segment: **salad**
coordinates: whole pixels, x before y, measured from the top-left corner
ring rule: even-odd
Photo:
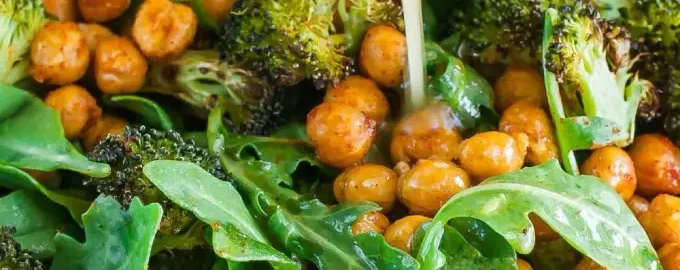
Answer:
[[[391,269],[395,270],[484,269],[631,270],[680,269],[680,43],[680,2],[673,0],[473,0],[1,0],[0,11],[0,270],[215,269]]]

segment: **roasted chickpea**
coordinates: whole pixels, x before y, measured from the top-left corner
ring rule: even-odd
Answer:
[[[237,0],[202,0],[202,3],[207,13],[210,17],[216,21],[220,21],[229,15],[233,5]]]
[[[379,234],[383,234],[386,229],[390,226],[390,222],[386,216],[380,212],[374,211],[370,211],[358,217],[356,221],[352,224],[352,233],[355,235],[371,232],[375,232]]]
[[[84,131],[95,125],[98,119],[101,117],[102,111],[94,98],[86,89],[76,85],[68,85],[49,92],[45,99],[45,104],[58,112],[64,129],[65,135],[68,139],[75,139],[80,138]]]
[[[76,0],[42,0],[44,9],[47,13],[52,15],[59,19],[59,21],[76,21],[77,17],[77,11]]]
[[[101,41],[97,46],[95,54],[95,75],[98,88],[103,92],[109,94],[129,94],[137,92],[144,85],[147,69],[147,64],[144,57],[133,43],[133,42],[123,37],[112,37]]]
[[[608,270],[608,268],[604,267],[601,266],[588,257],[584,257],[577,266],[576,266],[574,270]]]
[[[78,0],[78,5],[80,13],[85,21],[90,22],[106,22],[114,19],[118,17],[124,13],[129,7],[131,2],[130,0]]]
[[[532,164],[537,165],[556,158],[559,150],[555,138],[551,120],[543,109],[526,99],[515,103],[505,110],[500,121],[499,130],[508,134],[515,133],[523,133],[527,134],[529,141],[529,146],[527,152],[527,160]]]
[[[398,220],[388,227],[384,233],[385,239],[387,243],[408,253],[411,253],[412,245],[412,239],[415,232],[423,222],[432,220],[427,217],[416,215],[411,215]]]
[[[520,258],[518,258],[517,261],[517,266],[518,270],[533,270],[532,266],[527,262],[524,260]]]
[[[636,137],[632,145],[629,147],[628,152],[633,162],[637,178],[637,190],[640,194],[652,196],[664,193],[676,194],[680,193],[680,150],[667,138],[659,134],[645,134]]]
[[[79,23],[78,27],[85,39],[89,49],[91,55],[94,56],[95,51],[98,44],[103,40],[107,38],[115,36],[115,34],[105,27],[99,24],[92,23],[88,24],[83,23]]]
[[[63,85],[72,83],[80,79],[86,72],[89,64],[90,58],[89,52],[86,41],[75,23],[69,22],[48,22],[38,32],[33,40],[31,48],[31,55],[32,67],[31,74],[36,81],[59,85]]]
[[[462,168],[472,176],[475,181],[480,182],[490,177],[519,170],[523,166],[528,144],[528,138],[526,134],[522,133],[513,133],[512,136],[508,134],[500,132],[491,131],[487,132],[479,133],[464,141],[460,144],[458,158]]]
[[[192,9],[187,6],[167,0],[147,0],[141,6],[136,15],[135,21],[132,28],[132,35],[135,41],[139,46],[144,55],[153,61],[167,61],[179,55],[185,51],[192,41],[197,30],[197,18]]]
[[[663,246],[658,252],[659,259],[661,263],[663,269],[668,270],[680,270],[680,243],[670,243]]]
[[[328,89],[323,102],[343,102],[361,110],[365,114],[372,119],[379,123],[383,121],[389,112],[389,104],[387,99],[374,82],[368,79],[358,76],[353,75],[338,83],[335,87]]]
[[[410,214],[415,214],[429,216],[434,216],[441,207],[445,203],[452,197],[461,191],[470,187],[470,181],[467,173],[452,163],[447,161],[419,160],[416,165],[399,178],[398,187],[398,195],[399,199],[409,210]]]
[[[96,123],[94,126],[85,131],[82,137],[81,142],[85,150],[88,152],[92,151],[98,142],[105,139],[109,134],[122,135],[125,127],[130,124],[124,119],[108,115],[103,115]]]
[[[535,67],[522,65],[510,65],[496,82],[494,88],[496,96],[496,109],[500,112],[502,112],[516,102],[520,100],[526,99],[540,107],[546,107],[547,103],[547,98],[545,93],[544,80]]]
[[[353,201],[372,201],[382,207],[382,212],[386,213],[390,211],[396,201],[397,185],[398,178],[395,172],[388,168],[380,165],[372,164],[361,164],[347,169],[335,179],[333,188],[334,194],[338,202]]]
[[[362,73],[376,82],[382,87],[393,88],[398,88],[402,83],[407,54],[406,39],[405,35],[393,27],[385,25],[376,25],[369,28],[364,37],[359,56],[359,63]]]
[[[532,213],[528,215],[531,221],[534,228],[536,239],[538,241],[546,242],[558,239],[561,236],[557,232],[552,229],[548,224],[535,214]]]
[[[21,169],[24,171],[36,180],[36,181],[41,182],[45,182],[53,178],[56,173],[56,171],[42,171],[27,169]]]
[[[634,194],[637,183],[637,179],[633,162],[628,154],[623,150],[617,147],[605,147],[594,150],[590,157],[580,166],[581,173],[598,177],[605,183],[612,187],[621,197],[625,201],[629,201]]]
[[[639,219],[640,223],[647,233],[650,240],[655,247],[660,247],[668,243],[680,242],[680,198],[671,195],[663,194],[654,198],[651,203],[647,212],[642,214]]]
[[[329,102],[316,106],[307,116],[306,133],[315,146],[317,155],[321,161],[331,166],[338,168],[345,168],[360,163],[370,148],[371,144],[376,133],[376,122],[368,117],[362,112],[356,108],[347,104],[338,102]]]
[[[631,210],[638,219],[645,213],[649,210],[649,206],[651,204],[645,199],[639,196],[635,195],[633,195],[631,199],[627,202],[627,204]]]
[[[392,161],[396,164],[400,162],[413,163],[420,159],[429,159],[451,161],[455,156],[456,150],[462,139],[462,137],[456,128],[456,120],[452,117],[453,113],[451,107],[443,103],[435,103],[402,119],[393,132],[390,149]]]

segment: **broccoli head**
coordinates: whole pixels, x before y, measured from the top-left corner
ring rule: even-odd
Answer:
[[[0,83],[9,84],[13,84],[28,76],[29,64],[30,62],[27,55],[34,37],[40,29],[47,21],[41,0],[4,0],[0,2],[0,29],[2,29],[2,35],[0,38]]]
[[[168,200],[144,175],[142,170],[144,165],[155,160],[168,160],[189,161],[197,164],[217,178],[223,180],[227,178],[217,157],[210,155],[207,150],[197,147],[192,140],[184,140],[179,133],[172,131],[163,132],[141,126],[137,128],[126,127],[122,135],[110,135],[104,140],[100,141],[92,152],[88,153],[88,158],[93,161],[110,164],[112,170],[111,174],[104,178],[87,178],[83,184],[96,186],[98,193],[114,197],[123,207],[127,208],[134,197],[139,197],[145,204],[154,203],[160,203],[163,207],[164,213],[159,230],[160,233],[169,234],[178,234],[191,225],[196,219],[190,212],[185,210]]]
[[[14,227],[0,226],[0,269],[15,270],[37,270],[48,269],[40,261],[34,258],[32,253],[21,248],[20,244],[16,241],[13,235],[16,231]]]
[[[370,25],[375,24],[386,24],[394,26],[403,31],[404,25],[403,12],[401,6],[390,0],[338,0],[337,7],[337,12],[342,23],[338,28],[338,32],[342,32],[346,49],[344,54],[350,56],[355,56],[358,52],[362,38]]]

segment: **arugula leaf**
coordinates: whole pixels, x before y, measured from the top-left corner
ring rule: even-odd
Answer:
[[[573,176],[562,171],[558,162],[553,160],[541,165],[490,178],[478,186],[464,191],[451,198],[437,213],[418,253],[418,259],[427,270],[433,267],[439,259],[438,248],[447,221],[461,217],[470,217],[484,222],[505,238],[518,253],[527,254],[534,248],[534,229],[528,217],[533,212],[545,221],[575,248],[601,265],[613,269],[661,269],[653,248],[645,233],[623,200],[608,186],[595,177],[589,176]]]
[[[96,199],[93,205],[83,216],[87,241],[83,244],[64,234],[57,234],[55,238],[57,252],[54,258],[52,266],[52,270],[69,269],[67,270],[82,269],[145,269],[149,259],[153,241],[162,216],[162,208],[159,204],[155,203],[144,206],[138,198],[133,199],[128,211],[123,211],[120,205],[113,197],[102,197]]]
[[[25,91],[11,86],[0,84],[0,93],[2,93],[2,101],[0,101],[0,163],[6,164],[22,168],[44,171],[51,171],[57,169],[64,169],[76,171],[91,176],[100,177],[110,174],[110,167],[106,164],[102,164],[89,161],[86,157],[79,153],[64,136],[63,128],[58,115],[55,111],[43,104],[41,100]]]
[[[374,232],[369,232],[358,235],[354,237],[358,244],[365,253],[368,258],[375,263],[376,269],[385,270],[419,269],[419,263],[412,257],[409,254],[402,252],[396,248],[388,244],[383,236]]]
[[[157,102],[140,96],[130,95],[116,95],[104,99],[105,104],[113,106],[121,107],[136,113],[140,116],[141,122],[152,127],[164,130],[177,130],[180,125],[173,122],[173,120]]]

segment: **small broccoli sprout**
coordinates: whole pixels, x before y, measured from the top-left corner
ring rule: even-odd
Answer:
[[[2,29],[2,36],[0,36],[0,83],[13,84],[28,76],[30,60],[27,54],[28,53],[33,39],[37,33],[47,21],[41,0],[4,0],[0,2],[0,29]]]
[[[23,270],[37,270],[48,269],[40,261],[35,258],[31,252],[23,249],[13,236],[16,231],[15,227],[0,226],[0,269]]]

